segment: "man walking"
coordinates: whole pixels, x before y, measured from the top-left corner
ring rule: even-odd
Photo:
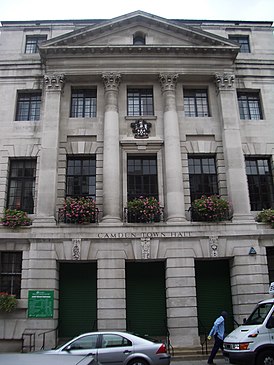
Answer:
[[[208,364],[214,364],[214,362],[213,361],[220,347],[223,352],[223,344],[225,329],[225,320],[227,317],[227,313],[226,311],[222,311],[220,317],[218,317],[215,321],[211,330],[208,336],[208,340],[211,340],[211,337],[214,336],[214,340],[215,340],[211,353],[208,359]]]

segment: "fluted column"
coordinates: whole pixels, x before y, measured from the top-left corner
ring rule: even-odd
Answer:
[[[164,146],[165,168],[166,194],[166,204],[167,221],[185,221],[185,210],[183,186],[183,180],[181,160],[179,125],[178,117],[176,107],[176,96],[175,92],[178,75],[176,74],[160,74],[160,80],[164,102]]]
[[[220,113],[222,121],[222,136],[227,179],[228,194],[233,206],[233,220],[254,220],[251,214],[245,165],[240,132],[238,108],[236,93],[234,86],[235,75],[227,73],[222,74],[216,74],[215,76]]]
[[[103,221],[110,222],[118,222],[121,220],[120,215],[120,173],[119,150],[119,127],[118,104],[118,94],[121,77],[120,74],[108,73],[102,75],[105,89],[105,101],[104,124],[104,139],[103,162]]]
[[[64,75],[60,74],[58,75],[44,75],[44,101],[43,118],[41,119],[42,127],[41,147],[39,168],[37,204],[36,219],[34,220],[34,224],[56,224],[55,218],[56,206],[57,182],[58,153],[59,143],[59,132],[60,112],[61,94],[64,84]]]

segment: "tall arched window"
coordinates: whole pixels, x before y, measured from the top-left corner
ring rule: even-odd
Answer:
[[[145,45],[145,35],[141,32],[136,32],[133,36],[133,45]]]

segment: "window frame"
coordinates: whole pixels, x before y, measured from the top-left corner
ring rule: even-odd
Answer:
[[[229,35],[228,38],[238,44],[239,44],[240,48],[240,53],[251,53],[250,44],[250,39],[249,35]]]
[[[127,201],[133,200],[135,198],[139,198],[140,196],[147,197],[154,197],[159,200],[158,172],[158,165],[157,154],[138,155],[140,154],[128,154],[127,157]],[[129,161],[134,161],[132,165],[133,169],[132,173],[130,173],[129,168]],[[138,160],[140,160],[140,166],[139,173],[137,173],[136,165]],[[149,172],[155,167],[155,173],[148,173],[144,174],[144,168]],[[154,167],[149,163],[146,167],[143,161],[150,161],[154,163]],[[146,186],[146,188],[143,187]]]
[[[20,298],[21,287],[22,273],[22,251],[0,251],[0,292],[6,292],[16,296],[16,298]],[[12,260],[6,264],[11,266],[10,270],[5,271],[5,265],[3,257],[7,256],[7,255],[11,256]],[[4,277],[8,277],[8,281],[11,282],[7,285],[3,285]],[[17,270],[15,266],[19,267],[19,271],[14,271]]]
[[[262,120],[263,118],[262,106],[260,92],[258,91],[237,91],[237,98],[239,111],[240,119],[243,120]],[[257,119],[256,116],[260,116]]]
[[[208,90],[207,88],[192,88],[184,87],[183,90],[183,97],[185,117],[194,117],[196,118],[199,117],[210,117],[209,101]],[[203,94],[203,96],[202,96],[198,94]]]
[[[37,165],[37,158],[11,158],[9,162],[8,190],[6,207],[9,209],[19,209],[25,211],[29,214],[33,214],[34,212],[35,186]],[[20,169],[20,168],[19,163],[23,163],[23,167],[21,167],[21,170],[23,170],[23,174],[13,175],[15,171]],[[25,193],[30,191],[32,192],[31,197],[32,199],[30,203],[24,195]],[[33,174],[31,176],[26,169],[33,170]],[[12,190],[20,193],[18,194],[11,195]],[[33,166],[28,167],[26,166],[30,161]],[[12,198],[16,202],[14,203],[9,202]],[[27,189],[26,186],[28,185],[33,185]],[[23,202],[28,201],[28,204]],[[19,164],[13,167],[17,163]]]
[[[154,116],[154,98],[153,87],[128,87],[127,90],[127,117],[150,116]]]
[[[218,174],[216,162],[216,156],[212,154],[205,155],[201,155],[189,154],[188,157],[189,184],[191,202],[197,199],[201,198],[202,194],[207,196],[212,195],[219,195],[218,178]],[[191,160],[195,161],[199,161],[199,164],[195,163],[190,164]],[[214,169],[214,173],[210,172],[210,168],[211,170],[213,165]],[[208,166],[208,173],[204,172],[206,171],[205,167]],[[213,161],[213,163],[209,164],[209,160]],[[196,168],[197,172],[194,172]],[[200,172],[198,172],[198,169],[200,169]]]
[[[260,211],[264,209],[274,208],[274,192],[273,179],[271,167],[271,161],[269,157],[257,157],[245,156],[245,164],[249,194],[250,206],[251,211]],[[252,173],[252,169],[255,172],[257,173]],[[254,163],[252,167],[252,162],[256,162]],[[266,178],[259,178],[264,176]],[[257,163],[262,162],[260,165]]]
[[[70,197],[74,198],[81,197],[89,197],[96,200],[96,155],[90,155],[86,156],[80,155],[79,156],[75,155],[67,155],[66,178],[66,197]],[[91,171],[90,174],[83,174],[83,169],[85,168],[83,165],[84,161],[89,161],[90,163],[94,162],[94,166],[89,165],[91,166],[87,167],[94,170],[94,172]],[[80,161],[81,165],[80,168],[81,172],[80,174],[76,174],[75,169],[79,167],[75,166],[76,165],[69,167],[69,163],[73,161]],[[88,182],[89,178],[94,179],[94,184],[87,184],[85,181],[85,186],[83,183],[84,177],[88,177]],[[83,192],[83,186],[88,187],[88,191],[92,186],[94,190],[94,194],[90,194],[86,192]],[[80,191],[75,193],[76,184],[78,179],[78,186]],[[69,169],[74,169],[74,173],[70,174]],[[69,180],[72,180],[73,184],[71,186]],[[69,189],[74,191],[74,193],[70,193]]]
[[[32,92],[24,91],[18,91],[17,93],[16,110],[16,114],[15,121],[39,121],[40,119],[41,109],[42,97],[42,93],[41,89],[36,91],[30,91]]]
[[[25,48],[24,53],[27,54],[35,54],[39,52],[39,44],[47,40],[47,35],[39,35],[33,34],[35,35],[26,35]]]
[[[95,118],[97,115],[97,87],[91,88],[82,88],[71,88],[70,111],[70,118]]]

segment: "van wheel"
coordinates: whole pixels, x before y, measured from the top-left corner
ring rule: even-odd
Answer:
[[[274,351],[270,350],[266,350],[258,354],[256,362],[256,365],[274,365]]]

